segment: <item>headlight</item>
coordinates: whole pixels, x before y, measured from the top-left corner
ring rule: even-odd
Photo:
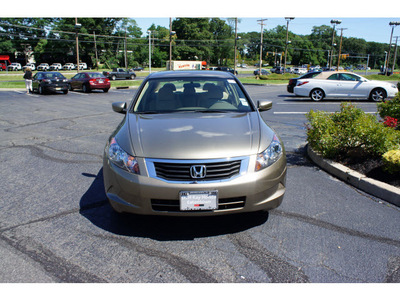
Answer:
[[[136,158],[126,153],[118,144],[115,139],[116,138],[112,138],[108,148],[108,156],[109,160],[119,167],[131,173],[138,174],[140,174],[138,162],[137,162]]]
[[[260,152],[257,156],[256,162],[255,171],[259,171],[266,168],[274,163],[282,156],[283,152],[282,146],[277,136],[274,133],[273,139],[270,145],[266,150],[261,153]]]

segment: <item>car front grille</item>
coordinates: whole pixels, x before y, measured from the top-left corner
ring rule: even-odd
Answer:
[[[151,199],[151,203],[153,211],[168,212],[180,212],[180,204],[179,200],[154,199]],[[218,210],[225,210],[238,208],[242,208],[245,206],[246,198],[245,196],[241,196],[243,197],[225,198],[219,199]],[[204,210],[200,210],[198,211],[189,211],[192,212],[204,212]]]
[[[156,177],[164,179],[170,181],[178,181],[182,182],[198,180],[203,181],[209,181],[224,180],[232,178],[240,173],[241,165],[242,160],[235,160],[233,161],[222,161],[216,162],[196,163],[192,162],[188,163],[157,162],[154,162],[154,166],[156,174]],[[205,167],[205,176],[201,178],[192,177],[191,172],[191,168],[196,165],[200,165]]]

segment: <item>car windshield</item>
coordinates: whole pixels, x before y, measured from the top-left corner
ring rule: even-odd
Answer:
[[[42,74],[44,79],[65,79],[65,77],[60,73],[44,73],[46,74]]]
[[[151,79],[146,82],[133,108],[133,113],[160,113],[193,111],[200,112],[248,112],[254,110],[240,87],[234,79],[206,78],[177,78],[169,79]]]

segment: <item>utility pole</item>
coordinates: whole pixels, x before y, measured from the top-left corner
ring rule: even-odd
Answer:
[[[390,58],[392,42],[392,39],[395,26],[396,26],[400,25],[400,22],[390,22],[389,25],[392,26],[391,35],[390,39],[388,55],[387,60],[385,66],[385,75],[387,75],[388,71],[389,62]],[[393,70],[392,71],[393,73]]]
[[[263,41],[263,31],[264,21],[266,21],[269,19],[261,19],[256,21],[261,25],[261,35],[260,52],[260,57],[259,72],[259,76],[261,76],[262,61],[262,57]]]
[[[124,46],[124,55],[125,65],[125,69],[127,69],[127,31],[125,26],[125,31]]]
[[[396,38],[395,48],[394,53],[394,57],[393,62],[392,71],[394,74],[396,60],[397,52],[397,46],[398,46],[397,44],[399,36],[394,37]]]
[[[96,37],[95,32],[93,32],[94,38],[95,52],[96,64],[96,68],[98,71],[98,61],[97,48]]]
[[[340,44],[338,58],[337,71],[339,71],[340,61],[341,52],[342,42],[343,30],[345,30],[348,28],[340,28],[341,31]]]
[[[284,73],[286,73],[287,56],[287,52],[288,44],[291,42],[289,41],[288,40],[288,34],[289,22],[294,19],[296,18],[292,17],[285,17],[285,18],[287,21],[286,39],[285,50],[285,55],[284,53],[285,58],[284,69]]]
[[[237,25],[238,19],[236,16],[235,21],[235,40],[234,57],[234,75],[236,75],[237,58],[237,38],[238,40],[237,33]]]
[[[333,24],[332,40],[331,47],[331,54],[330,58],[329,69],[333,68],[332,67],[333,53],[334,42],[335,30],[335,26],[336,24],[340,24],[341,22],[341,20],[338,20],[334,19],[336,20],[331,20],[330,23]]]
[[[81,25],[82,24],[77,23],[77,16],[75,19],[75,26],[74,26],[76,33],[76,49],[77,65],[77,73],[79,73],[79,51],[78,34],[79,29],[80,31]]]
[[[151,75],[151,30],[148,30],[149,36],[149,72]]]

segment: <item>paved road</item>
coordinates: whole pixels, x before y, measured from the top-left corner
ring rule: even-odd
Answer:
[[[311,108],[333,111],[339,107],[340,101],[315,103],[288,94],[283,86],[246,86],[254,100],[271,99],[274,103],[273,109],[262,114],[283,139],[288,153],[288,170],[287,193],[281,206],[267,214],[252,214],[207,218],[168,218],[133,216],[118,217],[111,209],[105,198],[102,180],[102,154],[106,140],[123,116],[112,112],[111,103],[115,101],[130,101],[135,90],[112,90],[108,93],[96,92],[89,94],[71,92],[67,95],[27,95],[19,91],[0,91],[0,196],[0,282],[232,282],[400,282],[400,209],[359,191],[332,177],[311,164],[303,154],[305,145],[304,114]],[[365,111],[376,111],[375,103],[357,102]]]

